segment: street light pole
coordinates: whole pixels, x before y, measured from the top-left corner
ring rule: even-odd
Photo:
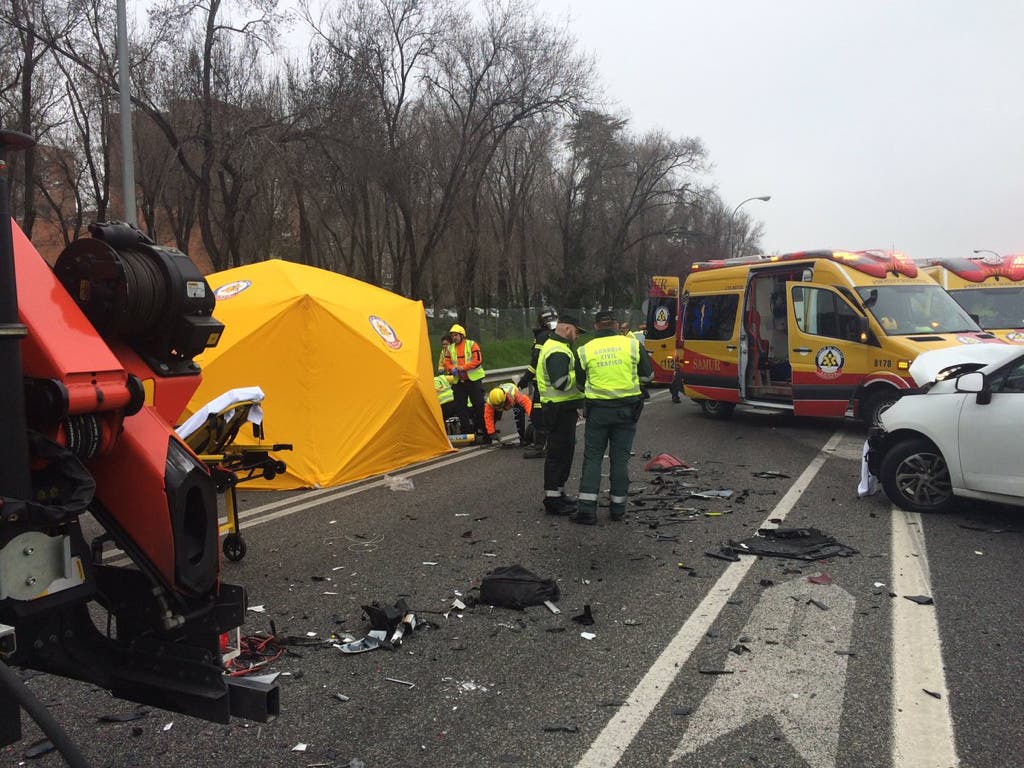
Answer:
[[[128,55],[126,8],[126,0],[117,0],[116,8],[117,18],[117,53],[119,73],[120,119],[122,162],[123,215],[126,222],[133,225],[137,225],[137,216],[131,110],[130,91],[130,79]]]
[[[746,203],[755,200],[766,201],[770,201],[771,195],[763,195],[750,197],[737,204],[729,217],[728,224],[726,250],[727,258],[732,258],[732,235],[735,216],[740,207]]]

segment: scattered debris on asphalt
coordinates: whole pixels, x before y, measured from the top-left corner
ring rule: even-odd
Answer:
[[[689,493],[690,498],[707,500],[712,499],[729,499],[734,493],[734,491],[730,489],[714,489]]]
[[[592,640],[596,638],[596,634],[589,632],[581,632],[580,637],[588,641]]]
[[[544,606],[548,608],[550,612],[556,615],[561,613],[560,609],[556,606],[549,600],[545,600],[543,603]]]
[[[845,557],[858,554],[857,550],[840,543],[830,536],[814,528],[787,528],[769,529],[761,528],[756,536],[740,541],[729,540],[728,545],[740,554],[752,554],[806,560],[821,560],[836,556]]]
[[[414,490],[414,485],[412,480],[406,477],[398,475],[385,475],[383,481],[386,487],[392,491],[410,491]]]
[[[933,605],[934,603],[933,598],[929,596],[919,595],[914,596],[904,596],[905,598],[911,601],[920,605]]]
[[[807,605],[813,605],[817,607],[822,611],[826,611],[830,610],[829,606],[815,599],[812,598],[807,601]]]
[[[395,678],[385,677],[384,680],[392,683],[399,684],[411,688],[415,687],[415,683]]]
[[[832,578],[828,572],[821,572],[813,576],[808,576],[807,581],[814,584],[823,585],[828,585],[832,583]]]
[[[585,604],[582,613],[571,618],[573,622],[585,626],[592,626],[595,622],[592,613],[591,607],[589,604]]]
[[[554,732],[577,733],[579,732],[579,727],[574,724],[553,724],[544,726],[543,731],[546,732]]]
[[[726,561],[737,562],[740,560],[738,552],[731,547],[722,546],[717,550],[706,550],[704,554],[709,557]]]
[[[480,588],[480,602],[494,606],[521,610],[527,606],[542,605],[547,601],[557,602],[561,593],[555,580],[541,578],[521,565],[516,564],[494,569],[482,578]]]
[[[760,471],[752,473],[753,477],[764,479],[790,479],[789,475],[779,471],[769,470],[764,471]]]
[[[677,468],[688,469],[692,469],[689,465],[668,453],[661,453],[656,456],[647,463],[644,467],[644,471],[669,471]]]
[[[926,694],[936,699],[941,699],[942,695],[938,692],[936,692],[926,689],[922,689]]]

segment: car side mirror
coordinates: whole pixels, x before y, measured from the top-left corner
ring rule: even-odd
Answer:
[[[977,393],[977,403],[982,406],[991,402],[991,392],[988,387],[983,373],[976,371],[963,374],[956,379],[955,388],[957,392],[972,393]]]
[[[866,316],[857,316],[857,338],[862,343],[867,343],[869,340],[869,322]]]

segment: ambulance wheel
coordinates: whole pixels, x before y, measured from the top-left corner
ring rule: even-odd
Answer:
[[[858,412],[862,422],[869,427],[878,425],[880,415],[901,397],[899,391],[889,386],[866,393],[861,399]]]
[[[936,513],[949,511],[954,505],[955,499],[952,491],[950,475],[944,458],[936,446],[927,439],[915,437],[900,442],[892,446],[883,457],[879,472],[879,478],[886,494],[893,503],[903,509],[919,513]]]
[[[225,557],[232,562],[238,562],[243,559],[247,551],[247,546],[240,534],[234,533],[230,533],[224,539],[222,546],[222,550]]]
[[[735,404],[721,401],[703,399],[698,401],[702,410],[705,415],[712,418],[723,420],[730,419],[735,409]]]

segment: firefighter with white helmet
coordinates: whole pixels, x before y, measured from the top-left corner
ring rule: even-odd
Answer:
[[[526,422],[532,411],[532,404],[530,398],[523,394],[514,383],[506,383],[490,390],[484,409],[484,424],[485,434],[482,441],[487,444],[491,443],[496,432],[495,421],[500,418],[505,411],[512,410],[521,445],[529,444],[530,428]]]

